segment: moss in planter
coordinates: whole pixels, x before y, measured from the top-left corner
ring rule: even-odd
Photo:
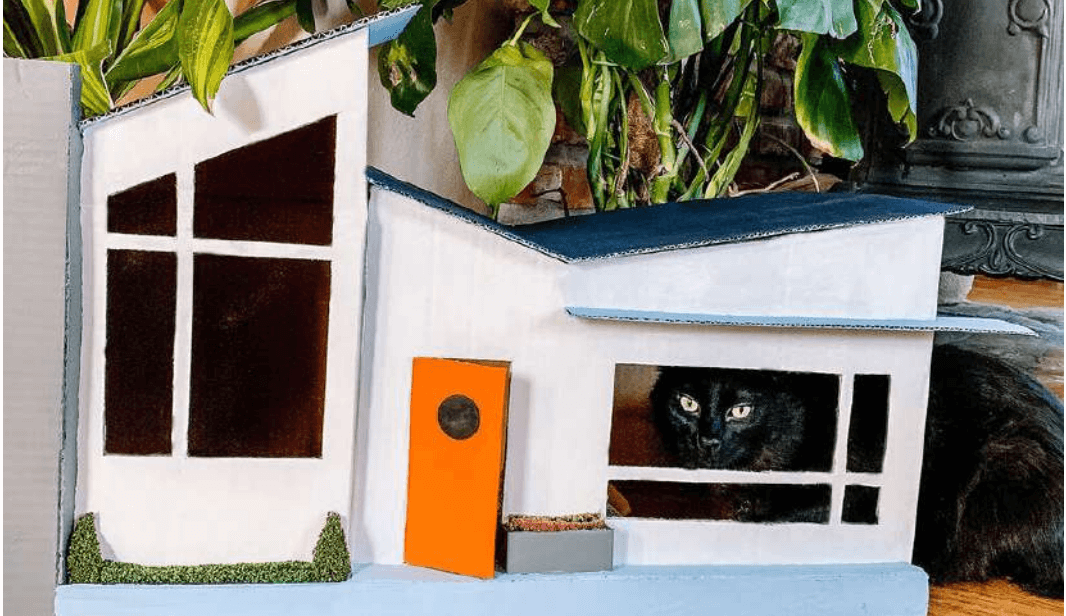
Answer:
[[[351,572],[350,558],[339,516],[335,513],[330,513],[316,545],[312,561],[291,561],[258,563],[157,566],[150,566],[104,560],[101,556],[92,513],[80,517],[76,523],[68,554],[69,583],[136,584],[197,584],[338,582],[347,579]]]

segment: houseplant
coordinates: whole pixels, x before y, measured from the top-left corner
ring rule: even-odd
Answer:
[[[793,81],[797,122],[814,145],[836,157],[858,161],[865,154],[852,111],[855,72],[870,71],[883,91],[888,114],[913,139],[915,131],[917,53],[899,11],[917,9],[917,0],[901,0],[899,8],[890,0],[673,0],[665,4],[649,0],[581,0],[549,6],[549,0],[531,0],[530,13],[512,36],[453,88],[449,102],[449,118],[466,182],[473,192],[493,207],[515,195],[536,175],[554,129],[555,104],[589,143],[588,176],[597,209],[724,195],[758,127],[763,56],[776,35],[784,31],[798,37],[801,47]],[[460,4],[454,0],[428,1],[405,33],[379,53],[379,72],[396,108],[410,115],[435,85],[433,23]],[[575,53],[552,62],[521,38],[534,19],[572,39]]]
[[[82,72],[82,105],[84,116],[97,115],[107,111],[141,79],[163,74],[160,90],[183,78],[190,84],[195,97],[209,112],[212,100],[231,61],[235,45],[295,14],[302,28],[311,33],[315,28],[311,0],[267,0],[233,17],[224,0],[171,0],[142,27],[142,15],[146,10],[145,0],[79,0],[76,14],[69,21],[63,0],[4,0],[4,50],[5,57],[46,59],[78,63]]]

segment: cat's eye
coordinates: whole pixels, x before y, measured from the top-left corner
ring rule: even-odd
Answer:
[[[695,414],[699,412],[700,408],[699,403],[691,397],[685,394],[681,394],[679,397],[679,402],[682,409],[686,412]]]
[[[751,414],[753,407],[747,404],[739,404],[731,407],[727,414],[727,419],[745,419]]]

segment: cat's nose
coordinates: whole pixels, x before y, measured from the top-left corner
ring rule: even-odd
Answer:
[[[716,450],[721,447],[721,441],[717,438],[707,438],[701,437],[701,442],[703,446]]]

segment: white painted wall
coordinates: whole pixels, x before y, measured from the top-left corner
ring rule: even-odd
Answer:
[[[82,185],[82,215],[85,247],[85,324],[77,513],[96,512],[106,558],[149,564],[181,564],[308,559],[328,511],[338,511],[346,521],[350,501],[365,225],[366,185],[364,175],[366,134],[366,35],[364,30],[226,78],[216,99],[214,116],[209,115],[186,93],[88,127]],[[241,254],[237,243],[199,241],[191,237],[194,164],[229,150],[296,128],[335,113],[338,118],[333,246],[311,248],[273,244],[268,250],[277,256],[331,258],[331,304],[322,457],[318,459],[187,458],[184,446],[191,305],[191,263],[190,250]],[[131,242],[146,245],[169,243],[179,251],[179,300],[175,371],[174,452],[171,456],[121,456],[103,454],[103,399],[106,296],[106,246]],[[178,238],[122,238],[106,232],[106,196],[168,173],[178,173]]]
[[[582,263],[567,270],[567,305],[657,311],[741,315],[932,319],[935,315],[939,273],[931,264],[940,263],[944,218],[931,216],[895,222],[772,237],[765,240]]]
[[[402,196],[375,188],[371,200],[366,331],[374,333],[365,352],[363,382],[372,383],[360,405],[353,526],[357,560],[402,563],[406,484],[411,360],[417,356],[511,360],[512,373],[503,512],[548,515],[604,511],[615,366],[619,363],[712,366],[825,372],[891,374],[893,382],[886,471],[874,481],[881,486],[881,524],[874,527],[779,528],[764,532],[754,527],[728,523],[619,523],[617,563],[773,562],[836,562],[908,560],[920,463],[931,334],[836,330],[830,331],[735,328],[583,321],[566,315],[563,309],[575,279],[571,267]],[[709,271],[732,258],[725,247],[718,250],[693,250],[619,259],[601,267],[621,285],[656,301],[667,280],[642,293],[636,288],[649,268],[669,277],[667,264],[689,259]],[[754,268],[767,275],[738,282],[787,287],[802,273],[796,268]],[[841,234],[810,234],[827,245],[842,240]],[[841,487],[849,479],[840,473],[825,480]],[[764,308],[756,302],[743,308],[749,314]],[[717,291],[727,294],[741,289],[726,285]],[[834,511],[839,513],[841,493],[835,496]],[[733,247],[748,255],[747,244]],[[924,266],[935,271],[937,259]]]

